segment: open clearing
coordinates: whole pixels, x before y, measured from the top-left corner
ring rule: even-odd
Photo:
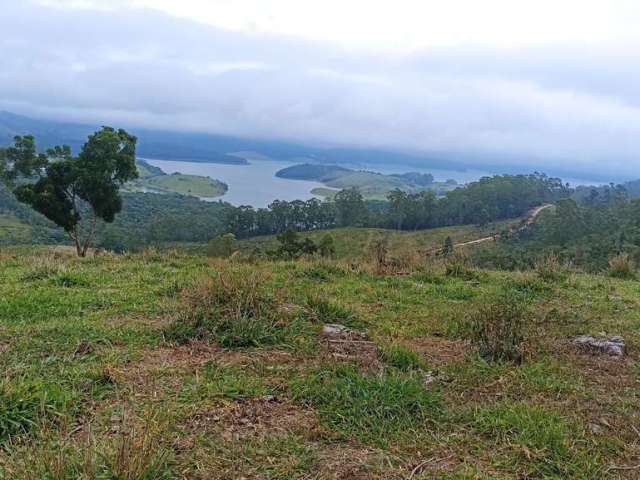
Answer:
[[[640,458],[639,282],[573,273],[545,282],[534,274],[475,271],[469,279],[446,276],[440,266],[414,265],[400,272],[374,273],[366,262],[314,261],[252,263],[214,260],[172,252],[76,259],[62,250],[31,248],[4,249],[0,257],[0,367],[4,373],[0,390],[0,478],[116,478],[407,479],[638,478]],[[173,343],[167,333],[173,322],[189,313],[203,277],[212,277],[209,288],[222,279],[244,279],[243,283],[228,283],[229,288],[248,288],[271,323],[248,323],[240,332],[227,325],[214,336]],[[464,318],[493,296],[502,293],[518,294],[531,311],[525,359],[521,364],[485,362],[464,335]],[[623,335],[629,355],[621,359],[586,355],[575,350],[567,340],[577,334]],[[321,335],[323,324],[342,323],[363,334],[362,339],[328,340]]]

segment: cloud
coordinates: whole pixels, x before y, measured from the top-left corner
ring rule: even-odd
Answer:
[[[220,133],[252,137],[289,139],[331,146],[345,145],[390,148],[411,152],[445,152],[499,165],[620,177],[634,177],[640,165],[640,67],[635,46],[604,46],[587,50],[576,46],[553,48],[543,46],[507,48],[462,46],[430,48],[404,54],[346,49],[293,36],[261,32],[234,31],[167,15],[155,9],[123,8],[108,11],[92,8],[91,1],[48,1],[47,5],[15,2],[4,8],[0,23],[0,50],[7,53],[0,57],[0,109],[74,120]]]

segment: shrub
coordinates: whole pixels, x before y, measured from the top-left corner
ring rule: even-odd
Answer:
[[[168,339],[183,343],[193,339],[215,339],[223,346],[232,348],[256,346],[278,343],[283,337],[283,328],[291,317],[281,306],[280,302],[266,289],[267,276],[245,269],[219,272],[214,278],[204,277],[184,292],[183,311],[166,332]]]
[[[628,254],[621,254],[611,258],[609,261],[608,275],[612,277],[624,279],[631,279],[635,278],[636,274],[636,268],[634,262]]]
[[[523,357],[523,345],[525,338],[525,313],[524,308],[519,300],[512,296],[506,297],[481,306],[467,317],[467,330],[473,343],[477,345],[480,355],[488,361],[509,361],[520,362]]]
[[[225,258],[231,256],[237,249],[237,243],[235,235],[231,233],[226,233],[228,234],[219,235],[211,239],[208,243],[206,249],[207,255],[211,257],[220,257]]]
[[[420,376],[403,374],[398,371],[368,376],[362,374],[353,366],[343,365],[337,367],[324,369],[306,378],[292,381],[292,391],[295,399],[309,404],[316,409],[324,422],[342,434],[379,446],[386,446],[394,435],[405,434],[410,430],[416,430],[427,427],[428,422],[437,417],[441,410],[440,398],[433,392],[425,389]]]
[[[406,346],[400,344],[394,343],[382,349],[382,359],[389,365],[403,371],[420,370],[426,369],[426,363],[420,355]]]

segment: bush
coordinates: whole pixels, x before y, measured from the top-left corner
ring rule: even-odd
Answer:
[[[237,243],[235,235],[231,233],[220,235],[213,238],[209,241],[206,248],[206,252],[208,256],[225,258],[231,256],[237,249]]]
[[[467,318],[467,330],[473,343],[478,347],[480,355],[488,361],[507,361],[520,362],[523,357],[523,345],[525,338],[525,309],[517,298],[509,296],[494,302],[480,306],[476,311],[471,313]]]
[[[636,269],[635,265],[633,261],[628,254],[621,254],[611,258],[609,261],[608,275],[612,277],[624,279],[632,279],[636,277]]]
[[[292,391],[295,399],[309,404],[317,410],[324,422],[342,434],[360,439],[365,442],[384,447],[398,434],[406,434],[408,430],[414,430],[427,427],[427,423],[437,417],[441,409],[440,399],[435,393],[424,388],[420,375],[410,375],[394,372],[368,376],[361,374],[354,366],[340,366],[321,370],[312,376],[302,379],[297,379],[292,382]]]
[[[290,314],[282,308],[280,302],[264,287],[269,278],[264,275],[244,269],[243,270],[219,272],[215,278],[208,277],[202,278],[193,286],[184,292],[183,309],[179,317],[166,332],[168,339],[182,343],[194,339],[213,339],[219,342],[222,346],[232,348],[256,346],[278,343],[283,337],[284,328],[290,319]]]

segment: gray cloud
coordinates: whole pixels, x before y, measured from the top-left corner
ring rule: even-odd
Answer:
[[[129,125],[203,131],[252,137],[290,139],[325,145],[345,145],[395,148],[410,152],[443,151],[491,158],[493,164],[518,165],[621,178],[638,176],[640,142],[640,63],[636,61],[638,49],[587,52],[580,49],[541,50],[434,49],[407,56],[353,53],[288,37],[232,33],[148,10],[99,11],[88,9],[58,9],[11,1],[0,17],[0,108],[31,114],[94,122],[122,122]]]

